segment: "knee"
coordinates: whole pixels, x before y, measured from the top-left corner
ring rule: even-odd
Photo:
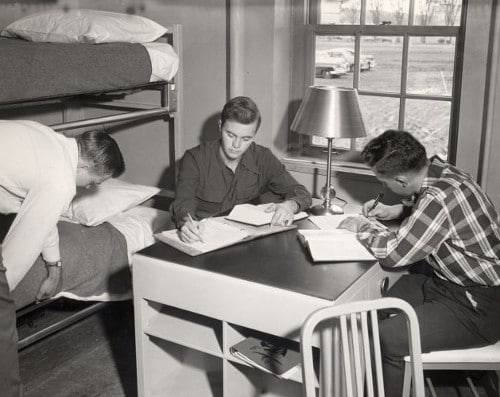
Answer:
[[[401,317],[397,315],[388,319],[381,321],[379,328],[381,349],[384,356],[393,358],[394,359],[401,359],[409,353],[408,333],[406,324],[401,322],[397,317]]]

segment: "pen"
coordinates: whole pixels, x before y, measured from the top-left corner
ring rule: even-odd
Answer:
[[[195,222],[190,213],[187,214],[187,215],[190,222],[194,225],[195,225]],[[204,242],[200,235],[198,233],[197,236],[199,240],[199,241],[203,243]]]
[[[383,192],[380,192],[376,197],[374,202],[371,207],[368,211],[368,213],[369,213],[376,208],[380,201],[383,197],[384,196]]]

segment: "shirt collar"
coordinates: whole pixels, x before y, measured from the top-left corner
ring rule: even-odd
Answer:
[[[258,168],[256,159],[255,154],[255,147],[256,145],[253,141],[250,146],[244,153],[238,165],[238,168],[242,167],[247,170],[256,174],[259,174],[260,172]],[[217,156],[222,164],[225,166],[220,154],[218,147],[217,149]],[[220,141],[220,145],[223,143]]]
[[[424,179],[419,193],[420,194],[427,188],[435,184],[440,178],[444,170],[446,163],[437,156],[433,156],[430,160],[430,165],[427,172],[427,175]]]

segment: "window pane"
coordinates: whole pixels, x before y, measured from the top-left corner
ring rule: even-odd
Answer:
[[[360,23],[360,0],[320,0],[320,7],[319,24],[343,24],[356,25]]]
[[[410,37],[409,58],[407,88],[407,93],[424,94],[429,94],[451,96],[452,92],[454,62],[455,56],[455,52],[454,39],[451,44],[444,43],[440,43],[438,38],[432,37]]]
[[[460,18],[462,2],[461,0],[442,0],[438,1],[434,0],[415,0],[414,11],[414,25],[429,26],[429,25],[450,26],[456,26],[460,25]]]
[[[399,36],[384,36],[382,41],[374,41],[369,37],[361,37],[360,61],[361,69],[359,89],[364,90],[380,92],[400,92],[402,61],[402,53],[403,39]]]
[[[407,25],[408,23],[409,0],[394,0],[390,1],[384,0],[367,0],[366,13],[366,25]]]
[[[408,25],[409,0],[393,0],[389,1],[385,0],[372,0],[368,2],[368,7],[367,24],[371,23],[376,24],[405,25]],[[374,17],[380,7],[378,3],[385,5],[380,19],[378,17],[379,23],[374,22],[378,19]]]
[[[414,135],[425,147],[429,156],[437,154],[444,160],[447,160],[448,150],[449,129],[451,106],[450,102],[446,101],[418,100],[406,100],[405,122],[404,129]]]
[[[398,129],[399,99],[375,96],[359,95],[359,102],[363,119],[368,137],[364,138],[356,139],[356,150],[361,150],[369,140],[379,135],[387,129]]]
[[[315,85],[325,85],[345,87],[353,87],[353,82],[354,58],[349,50],[354,47],[354,37],[350,36],[316,36],[315,71]]]

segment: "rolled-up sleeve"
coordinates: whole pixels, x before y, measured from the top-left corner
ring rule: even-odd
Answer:
[[[387,229],[379,229],[369,224],[362,226],[358,234],[359,241],[370,250],[384,267],[396,267],[405,266],[426,258],[448,238],[450,231],[450,225],[446,208],[443,204],[428,194],[420,200],[418,206],[409,217],[405,219],[397,231],[391,231]]]

